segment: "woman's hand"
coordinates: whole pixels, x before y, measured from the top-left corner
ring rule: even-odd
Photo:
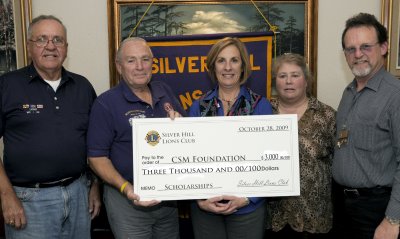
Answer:
[[[223,196],[215,197],[205,200],[197,200],[199,207],[203,210],[214,213],[219,214],[225,215],[229,215],[236,212],[239,208],[247,206],[249,202],[247,198],[233,196],[229,196],[225,195]]]

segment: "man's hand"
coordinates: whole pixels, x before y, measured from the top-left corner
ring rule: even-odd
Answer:
[[[171,110],[168,111],[168,115],[171,120],[174,120],[175,118],[182,117],[182,115],[177,111],[175,111],[171,109]]]
[[[101,206],[100,189],[100,183],[97,181],[93,181],[90,188],[89,195],[89,212],[91,216],[91,219],[93,219],[99,215]]]
[[[26,218],[22,204],[18,198],[17,197],[14,191],[9,191],[7,192],[3,192],[1,195],[1,203],[5,224],[7,224],[12,227],[16,229],[20,229],[24,228],[27,222],[26,223]]]
[[[162,202],[157,200],[145,201],[140,201],[140,197],[136,194],[134,193],[132,184],[128,183],[128,184],[124,189],[122,193],[127,196],[127,198],[131,200],[136,206],[149,207],[154,206]]]
[[[376,228],[374,236],[374,239],[397,239],[399,234],[399,225],[394,225],[390,224],[388,220],[386,219],[387,218],[383,219],[379,226]]]

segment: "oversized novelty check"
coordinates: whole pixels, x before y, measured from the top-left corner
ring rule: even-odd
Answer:
[[[230,195],[252,197],[291,196],[300,195],[299,168],[297,115],[269,115],[262,116],[211,117],[177,118],[173,122],[170,118],[156,119],[135,119],[131,120],[133,133],[134,191],[140,196],[141,200],[149,200],[153,199],[162,200],[202,199],[222,195]]]

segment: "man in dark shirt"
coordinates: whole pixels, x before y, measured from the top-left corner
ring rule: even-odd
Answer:
[[[131,121],[137,118],[158,118],[167,117],[174,118],[186,114],[171,90],[164,82],[151,80],[153,56],[151,49],[143,38],[126,38],[121,44],[115,60],[117,69],[122,78],[118,85],[100,95],[96,100],[91,110],[88,133],[88,154],[90,165],[94,170],[104,181],[104,202],[109,222],[115,238],[162,238],[175,239],[179,238],[178,212],[175,201],[141,201],[133,189],[133,161],[132,132]]]
[[[65,26],[55,16],[41,16],[34,18],[28,30],[28,51],[33,64],[19,70],[8,73],[0,77],[0,134],[4,142],[4,155],[3,162],[0,161],[0,196],[5,224],[6,239],[41,238],[90,238],[90,217],[98,214],[100,205],[97,182],[93,184],[89,193],[87,176],[86,134],[90,109],[96,96],[94,89],[87,79],[64,69],[62,65],[67,55],[68,46]]]

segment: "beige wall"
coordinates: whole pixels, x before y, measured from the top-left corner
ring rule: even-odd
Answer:
[[[341,36],[346,19],[359,12],[367,12],[373,14],[380,20],[381,0],[319,0],[318,23],[318,62],[317,69],[318,84],[317,91],[318,97],[321,101],[330,105],[337,109],[344,87],[352,81],[353,76],[347,65],[341,46]]]
[[[57,16],[64,22],[68,29],[69,51],[68,57],[64,65],[70,70],[81,74],[87,77],[93,84],[98,94],[102,93],[109,88],[108,55],[107,0],[32,0],[33,4],[32,8],[33,16],[44,14],[53,14]],[[344,24],[347,18],[361,11],[368,12],[374,14],[380,19],[381,0],[319,0],[318,33],[318,98],[325,103],[337,108],[343,89],[352,79],[351,73],[348,69],[342,52],[340,39]]]
[[[66,26],[69,45],[68,56],[64,64],[67,69],[85,76],[89,79],[95,88],[98,95],[109,88],[109,78],[108,45],[107,0],[32,0],[32,13],[33,17],[43,14],[52,14],[60,18]]]

